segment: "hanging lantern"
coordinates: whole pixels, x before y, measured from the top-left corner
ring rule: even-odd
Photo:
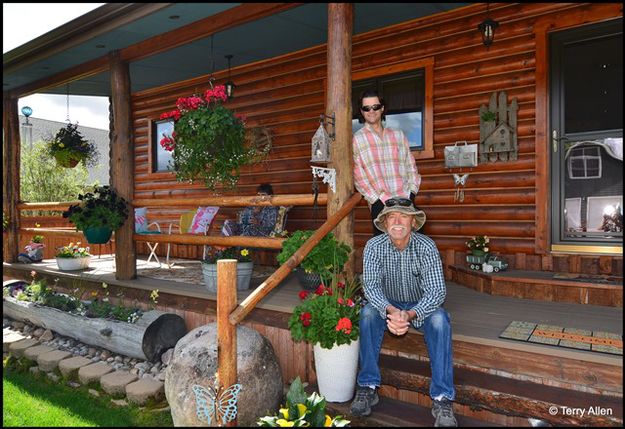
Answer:
[[[334,138],[334,131],[330,134],[327,133],[324,122],[327,121],[334,128],[334,114],[326,120],[326,115],[322,114],[320,117],[320,124],[312,138],[311,162],[326,163],[330,161],[330,143]]]
[[[494,41],[494,37],[495,29],[499,26],[498,22],[488,17],[489,13],[489,4],[487,3],[486,19],[478,25],[478,29],[481,35],[483,44],[488,48]]]
[[[228,81],[224,84],[226,92],[228,99],[232,98],[234,93],[234,90],[236,86],[232,81],[230,77],[231,60],[233,56],[234,55],[228,54],[230,55],[225,55],[228,61]]]

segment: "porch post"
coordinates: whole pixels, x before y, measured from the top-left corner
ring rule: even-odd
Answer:
[[[330,162],[327,167],[336,169],[336,191],[334,192],[328,187],[327,213],[328,219],[339,210],[351,197],[354,189],[353,178],[352,121],[351,86],[351,63],[353,20],[353,4],[347,3],[328,3],[327,77],[326,100],[326,115],[335,114],[335,140],[330,147]],[[352,212],[339,223],[334,231],[336,238],[354,248],[353,232],[354,226],[354,217]],[[354,257],[353,251],[345,267],[348,274],[354,274]]]
[[[112,108],[113,116],[110,161],[110,175],[111,185],[121,197],[132,203],[134,192],[134,144],[131,125],[131,107],[129,67],[127,62],[121,60],[119,51],[112,51],[109,56],[111,80]],[[127,280],[136,278],[136,247],[133,239],[134,229],[134,210],[131,205],[129,217],[122,227],[115,232],[116,248],[115,256],[116,268],[116,280]]]
[[[20,213],[17,207],[20,195],[20,139],[19,132],[18,99],[10,96],[9,92],[3,92],[3,99],[3,210],[9,218],[10,222],[7,231],[7,239],[3,241],[3,253],[4,261],[9,262],[17,262],[17,257],[19,253],[19,241]]]

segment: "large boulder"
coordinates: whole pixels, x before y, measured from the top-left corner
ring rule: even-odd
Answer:
[[[166,371],[165,382],[165,394],[171,410],[174,426],[206,426],[206,421],[198,419],[196,399],[192,386],[196,384],[207,388],[214,385],[215,377],[218,368],[217,345],[217,330],[216,323],[211,323],[192,330],[177,343]],[[283,384],[280,367],[271,343],[256,331],[244,326],[237,326],[237,360],[238,382],[242,385],[237,404],[238,413],[237,418],[239,426],[254,426],[259,417],[276,413],[283,396]],[[217,426],[217,420],[214,416],[209,426]],[[212,401],[207,399],[209,407]]]

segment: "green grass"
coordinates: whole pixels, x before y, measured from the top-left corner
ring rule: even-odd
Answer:
[[[117,407],[110,402],[110,396],[106,395],[97,398],[90,395],[85,387],[73,388],[60,383],[54,383],[44,376],[35,376],[29,373],[21,373],[5,365],[3,373],[3,427],[84,427],[173,427],[173,422],[169,411],[150,411],[146,408],[140,410],[138,406]]]

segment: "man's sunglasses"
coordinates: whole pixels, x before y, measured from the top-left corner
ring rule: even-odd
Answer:
[[[410,207],[414,205],[410,199],[402,198],[391,198],[387,200],[386,199],[385,206],[387,207],[391,207],[399,205],[399,206],[406,207]]]
[[[372,111],[370,110],[376,111],[380,110],[383,106],[380,104],[375,104],[370,106],[366,105],[361,107],[362,112],[363,111],[366,112]]]

